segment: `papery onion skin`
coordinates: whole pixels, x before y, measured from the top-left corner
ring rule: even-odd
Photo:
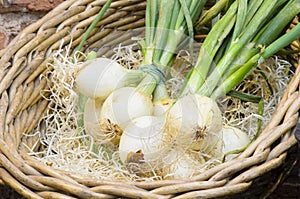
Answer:
[[[240,150],[246,147],[251,141],[249,137],[246,133],[235,127],[229,126],[224,126],[222,130],[223,134],[223,146],[222,151],[224,155],[226,155],[226,156],[225,159],[227,161],[237,156],[239,154],[231,154],[227,155],[226,154],[233,151]]]
[[[187,179],[195,175],[199,174],[199,170],[201,166],[205,161],[204,159],[196,158],[187,153],[174,152],[172,152],[177,154],[175,154],[172,162],[164,166],[163,171],[164,179]]]
[[[125,128],[120,140],[119,150],[120,158],[123,163],[129,163],[133,161],[130,159],[134,153],[138,154],[139,153],[143,155],[143,161],[151,165],[153,163],[158,163],[162,158],[169,148],[168,144],[169,144],[164,136],[164,131],[165,119],[164,117],[148,116],[143,116],[135,119]],[[136,163],[141,163],[139,162],[133,162]]]
[[[85,131],[91,135],[96,135],[100,132],[99,129],[99,118],[101,110],[102,105],[101,103],[99,104],[93,99],[88,98],[85,104],[84,110],[83,115],[84,113],[84,123]]]
[[[110,123],[115,124],[122,129],[125,129],[126,126],[131,123],[133,119],[143,116],[147,115],[151,115],[153,111],[153,105],[150,97],[141,91],[133,87],[123,87],[112,92],[104,102],[102,108],[100,116],[100,121],[102,124],[106,123]]]
[[[122,130],[120,129],[114,128],[112,127],[110,128],[114,130],[103,131],[101,127],[100,118],[100,114],[102,109],[102,105],[101,101],[88,98],[85,105],[84,112],[84,127],[87,134],[93,137],[94,141],[99,144],[110,142],[115,143],[113,144],[118,144]]]
[[[175,142],[180,146],[197,150],[203,153],[209,153],[214,150],[215,146],[222,138],[222,117],[221,112],[216,102],[212,99],[205,96],[200,95],[196,94],[189,94],[177,100],[167,114],[166,123],[166,130],[172,135]]]
[[[124,86],[129,86],[127,85],[134,82],[138,82],[143,78],[142,72],[138,70],[134,71],[131,71],[122,67],[122,66],[115,61],[110,59],[104,58],[99,58],[91,60],[87,60],[80,69],[75,75],[75,82],[76,82],[75,86],[78,91],[89,98],[101,100],[105,100],[109,94],[115,90]]]

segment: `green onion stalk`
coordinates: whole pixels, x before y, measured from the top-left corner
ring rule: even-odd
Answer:
[[[204,13],[203,14],[195,24],[195,30],[198,32],[207,24],[221,13],[224,8],[230,4],[230,0],[220,0],[216,2],[209,10]]]
[[[222,18],[212,28],[203,44],[199,54],[198,59],[189,77],[183,90],[182,95],[189,93],[196,93],[216,99],[228,93],[237,85],[262,62],[276,53],[288,45],[293,41],[300,38],[300,31],[299,24],[294,27],[291,31],[284,33],[285,29],[292,20],[300,11],[300,0],[241,0],[236,0],[231,5]]]
[[[141,44],[144,57],[141,68],[146,72],[148,72],[147,76],[153,77],[152,78],[146,77],[150,81],[147,83],[159,85],[154,91],[153,97],[154,101],[158,101],[161,98],[168,98],[166,90],[163,84],[164,84],[166,74],[171,66],[178,52],[182,46],[189,42],[190,51],[191,55],[193,51],[192,45],[194,33],[193,25],[200,14],[207,0],[175,0],[171,1],[167,0],[147,0],[146,17],[146,27],[145,40]],[[187,38],[187,34],[190,36]]]

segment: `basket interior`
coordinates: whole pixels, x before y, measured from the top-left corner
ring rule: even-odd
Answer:
[[[37,125],[48,109],[48,102],[41,96],[41,92],[49,87],[47,80],[39,77],[42,75],[46,75],[49,69],[46,64],[51,62],[54,53],[62,47],[69,47],[74,53],[87,28],[106,1],[78,0],[70,0],[61,4],[37,22],[27,27],[12,41],[8,47],[0,52],[0,163],[0,183],[8,185],[24,196],[30,198],[48,197],[61,198],[77,197],[82,198],[93,197],[97,198],[126,197],[168,198],[177,196],[179,198],[210,197],[221,197],[247,191],[253,184],[253,180],[261,177],[262,181],[266,182],[269,178],[262,175],[282,166],[286,160],[289,151],[297,142],[293,135],[293,127],[298,123],[298,111],[300,107],[300,98],[298,93],[300,78],[300,68],[296,69],[295,73],[272,119],[262,133],[237,159],[221,164],[194,178],[185,180],[166,180],[155,182],[116,182],[93,179],[73,172],[63,171],[52,168],[50,164],[46,166],[27,154],[29,152],[38,152],[40,146],[39,137],[33,133],[35,129],[42,127]],[[97,52],[97,56],[111,57],[113,53],[113,48],[119,45],[129,45],[135,43],[131,38],[143,35],[143,31],[146,2],[142,0],[119,0],[113,2],[103,18],[92,32],[84,46],[85,53],[93,50]]]

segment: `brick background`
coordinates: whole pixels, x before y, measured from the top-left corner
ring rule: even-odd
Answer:
[[[22,12],[37,12],[41,11],[43,12],[48,11],[50,10],[63,1],[63,0],[20,0],[0,0],[0,2],[2,1],[2,6],[0,6],[0,13],[4,13],[21,11]]]
[[[22,29],[40,18],[49,11],[64,0],[0,0],[0,50],[4,48],[8,45],[9,41],[19,33]],[[269,199],[282,198],[295,198],[295,199],[300,197],[300,164],[298,164],[285,181],[275,192]],[[12,191],[6,191],[11,189],[0,187],[0,191],[4,198],[17,198],[15,196],[11,197],[14,192]],[[6,197],[5,192],[11,193]]]
[[[14,37],[23,29],[30,24],[34,22],[43,16],[52,9],[60,3],[65,0],[0,0],[0,50],[6,47],[13,37]]]
[[[3,49],[9,42],[9,38],[7,32],[3,29],[1,27],[0,32],[0,49]]]

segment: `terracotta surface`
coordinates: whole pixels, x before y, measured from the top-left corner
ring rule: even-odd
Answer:
[[[7,47],[7,45],[9,42],[9,37],[6,31],[4,31],[6,30],[1,28],[0,31],[0,49],[3,49],[6,45]]]
[[[3,0],[4,4],[3,6],[0,6],[0,13],[4,13],[11,12],[20,11],[25,12],[32,11],[30,12],[40,11],[44,12],[48,11],[52,9],[64,0],[40,0],[36,1],[30,0]]]

